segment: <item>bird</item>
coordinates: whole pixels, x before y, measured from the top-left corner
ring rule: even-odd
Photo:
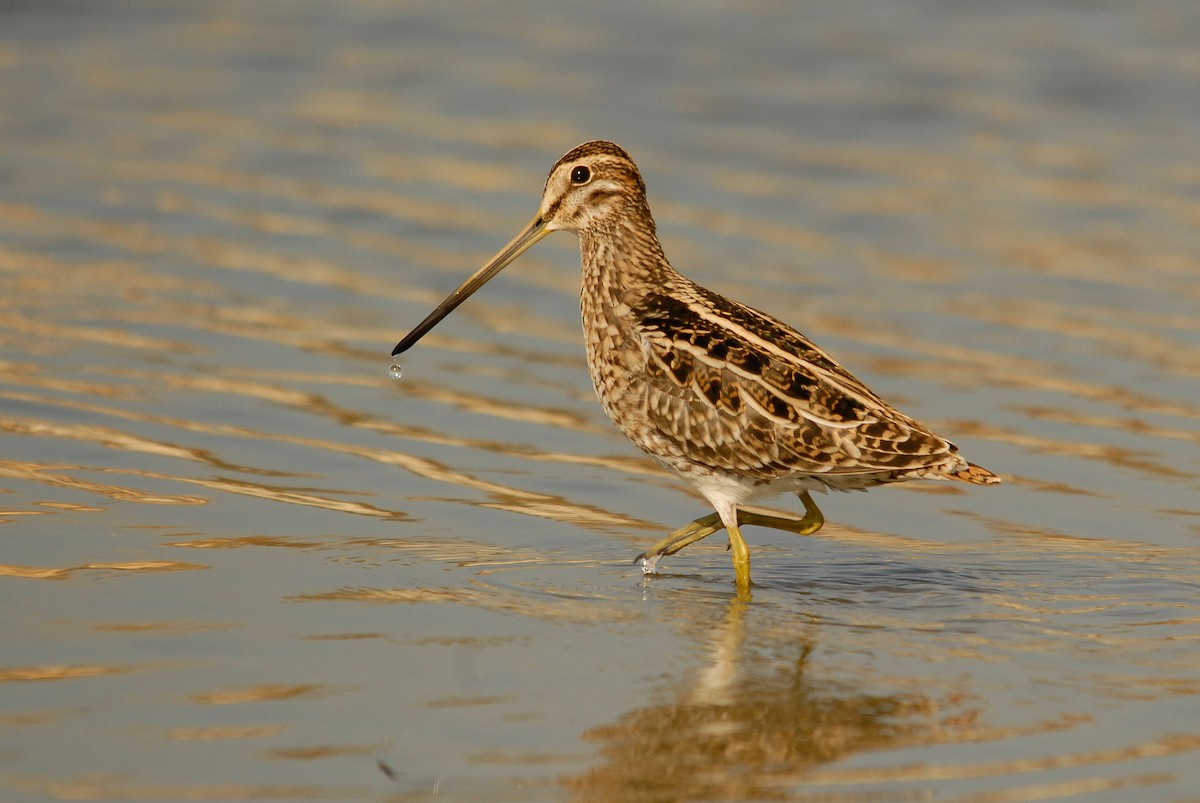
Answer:
[[[657,573],[658,560],[722,529],[727,531],[737,591],[750,592],[750,551],[739,527],[749,523],[808,535],[822,528],[824,516],[810,495],[815,491],[849,491],[916,479],[954,480],[981,486],[999,483],[999,476],[962,458],[956,445],[889,404],[808,338],[777,318],[700,286],[671,267],[659,240],[641,173],[625,149],[612,142],[594,139],[567,151],[549,172],[536,216],[502,249],[469,277],[394,347],[393,357],[406,351],[477,290],[543,238],[556,231],[574,232],[579,240],[582,274],[580,301],[588,370],[604,411],[631,442],[693,487],[715,511],[674,531],[634,559],[647,575]],[[750,504],[786,493],[797,494],[806,511],[802,518],[783,517]]]

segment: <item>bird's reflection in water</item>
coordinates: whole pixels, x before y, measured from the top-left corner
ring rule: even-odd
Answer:
[[[730,600],[723,620],[712,636],[709,663],[686,681],[665,691],[668,701],[626,712],[615,723],[587,730],[583,739],[599,745],[597,765],[564,781],[580,801],[707,799],[716,800],[785,799],[810,769],[860,752],[934,741],[942,731],[940,703],[919,693],[865,694],[846,681],[829,679],[836,667],[822,666],[816,646],[820,622],[783,622],[742,596]],[[690,618],[697,618],[696,606],[689,606]]]

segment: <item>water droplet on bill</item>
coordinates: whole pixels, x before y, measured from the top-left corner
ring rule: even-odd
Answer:
[[[398,364],[392,364],[389,369],[389,375],[394,379],[399,381],[402,377],[402,367]]]

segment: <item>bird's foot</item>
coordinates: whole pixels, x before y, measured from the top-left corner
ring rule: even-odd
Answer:
[[[660,553],[649,557],[646,553],[643,553],[633,560],[635,565],[640,565],[644,575],[654,575],[658,574],[657,564],[664,555]]]

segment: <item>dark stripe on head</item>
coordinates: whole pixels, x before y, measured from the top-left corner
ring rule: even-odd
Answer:
[[[584,143],[571,150],[560,159],[560,163],[579,159],[584,157],[601,154],[614,156],[632,162],[628,153],[622,148],[614,143],[600,140],[595,140]]]

